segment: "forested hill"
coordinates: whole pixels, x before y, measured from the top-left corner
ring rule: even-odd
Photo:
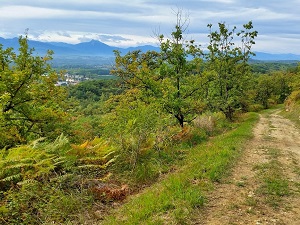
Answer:
[[[145,52],[149,50],[154,50],[159,51],[159,47],[148,45],[134,47],[124,48],[120,48],[112,46],[107,45],[101,42],[96,40],[92,40],[88,42],[84,42],[77,44],[71,44],[60,42],[44,42],[29,40],[29,46],[34,48],[38,54],[43,54],[49,49],[53,50],[56,56],[76,56],[74,55],[83,56],[99,56],[110,57],[114,55],[113,52],[114,50],[118,50],[125,54],[130,51],[139,49]],[[268,60],[272,61],[291,60],[300,60],[300,55],[292,54],[273,54],[261,52],[256,52],[256,56],[253,57],[253,59],[258,60]],[[4,48],[11,47],[17,50],[19,45],[18,38],[5,39],[0,37],[0,44],[2,44]]]

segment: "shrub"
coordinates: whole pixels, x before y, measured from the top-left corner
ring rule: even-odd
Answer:
[[[251,104],[253,105],[249,105],[248,110],[250,112],[258,112],[264,109],[264,107],[260,104]]]
[[[127,169],[131,170],[135,168],[140,158],[144,155],[148,154],[149,151],[153,151],[156,145],[157,137],[157,131],[160,129],[161,121],[160,122],[161,117],[159,113],[155,110],[154,106],[145,104],[141,102],[135,102],[128,105],[122,105],[116,108],[116,111],[110,114],[105,125],[104,134],[118,150],[118,159],[117,163],[121,163],[123,165],[120,165],[122,169]]]
[[[200,143],[207,139],[207,135],[208,136],[205,131],[206,130],[197,127],[193,127],[185,126],[182,130],[173,137],[173,140],[176,141],[177,144],[188,145],[188,147],[191,147]]]
[[[285,107],[287,111],[292,110],[293,107],[295,103],[300,101],[300,90],[296,90],[298,91],[293,91],[290,95],[285,102]]]
[[[194,127],[204,130],[207,135],[210,136],[217,134],[221,132],[227,127],[229,123],[228,122],[225,115],[221,112],[213,113],[207,112],[197,117],[193,122]]]

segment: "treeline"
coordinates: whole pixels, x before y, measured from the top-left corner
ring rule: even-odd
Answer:
[[[108,66],[94,67],[87,67],[79,66],[78,68],[70,67],[60,67],[57,69],[62,70],[64,70],[65,69],[69,74],[74,75],[79,75],[87,77],[96,78],[101,75],[110,75],[111,66],[110,66],[106,65]]]
[[[1,221],[7,224],[37,224],[54,221],[58,223],[80,221],[79,214],[85,209],[90,209],[95,201],[107,204],[112,201],[123,199],[128,187],[119,185],[126,182],[133,188],[155,181],[160,175],[168,172],[173,164],[184,156],[184,151],[190,147],[236,126],[244,113],[261,110],[286,101],[293,102],[299,100],[300,77],[300,66],[286,70],[254,73],[249,61],[257,34],[251,21],[240,30],[235,27],[231,29],[224,23],[219,23],[216,28],[209,23],[209,39],[208,52],[204,52],[193,40],[186,41],[184,32],[187,28],[187,22],[179,16],[177,23],[170,37],[159,36],[160,52],[150,51],[146,52],[134,51],[121,56],[121,52],[115,51],[115,65],[111,72],[118,79],[106,80],[89,80],[72,87],[60,87],[55,85],[64,73],[58,73],[48,64],[52,57],[51,50],[44,57],[34,56],[34,50],[29,48],[26,36],[19,39],[20,46],[18,54],[11,48],[6,49],[0,48],[0,150],[0,204]]]
[[[256,73],[263,74],[281,71],[282,72],[291,72],[295,73],[297,68],[298,62],[296,61],[281,61],[275,62],[269,61],[254,61],[250,60],[249,63],[251,67],[253,73]]]

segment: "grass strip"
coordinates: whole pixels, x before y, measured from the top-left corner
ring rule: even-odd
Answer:
[[[267,153],[268,153],[270,160],[269,162],[263,163],[255,166],[254,169],[258,171],[258,176],[261,181],[261,185],[259,189],[258,188],[258,193],[265,199],[268,204],[274,208],[280,207],[284,196],[290,195],[290,191],[289,182],[285,176],[283,172],[284,165],[278,160],[280,153],[280,149],[273,149],[269,148]]]
[[[213,183],[221,180],[228,172],[240,154],[244,143],[252,137],[252,130],[253,126],[258,120],[259,116],[255,113],[248,113],[244,121],[239,124],[237,128],[214,138],[207,142],[189,149],[185,161],[184,166],[180,168],[177,172],[170,174],[162,181],[153,185],[136,196],[132,196],[124,205],[117,209],[109,216],[104,220],[102,224],[126,224],[130,225],[139,224],[190,224],[189,219],[194,209],[201,207],[205,201],[205,192],[213,187]]]

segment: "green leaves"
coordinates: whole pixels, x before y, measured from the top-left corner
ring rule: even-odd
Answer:
[[[55,86],[56,82],[58,78],[56,73],[52,70],[48,62],[52,57],[53,52],[49,51],[44,57],[34,56],[34,49],[29,48],[27,40],[27,36],[19,38],[19,42],[20,46],[18,54],[14,53],[12,48],[4,49],[0,46],[0,105],[0,132],[3,136],[7,136],[14,131],[16,138],[8,137],[6,141],[0,142],[0,149],[6,145],[10,147],[28,140],[49,134],[48,126],[52,127],[57,121],[63,119],[63,114],[60,105],[61,99],[67,95],[60,88]]]
[[[100,138],[96,138],[92,141],[87,141],[80,145],[71,145],[65,136],[61,135],[53,142],[48,143],[43,141],[42,139],[35,141],[28,145],[21,146],[7,150],[0,151],[0,186],[6,187],[16,184],[21,185],[30,182],[39,181],[44,182],[59,176],[78,171],[82,172],[88,170],[89,172],[102,170],[115,161],[114,149],[107,142]]]
[[[158,104],[163,111],[170,114],[177,119],[178,124],[183,127],[184,123],[189,121],[195,114],[198,110],[194,103],[198,100],[198,93],[201,89],[201,68],[202,61],[198,58],[202,53],[200,49],[193,40],[185,42],[183,35],[186,28],[185,23],[181,23],[181,19],[179,17],[175,29],[171,34],[172,38],[168,39],[163,35],[159,35],[160,46],[161,52],[150,52],[143,53],[139,51],[131,52],[122,57],[119,52],[115,52],[116,56],[116,64],[112,72],[123,80],[127,88],[135,88],[139,90],[140,96],[139,100],[143,101],[148,104],[150,100]]]
[[[236,34],[236,27],[232,27],[231,31],[225,23],[218,23],[218,30],[214,31],[212,29],[212,24],[209,24],[210,32],[208,36],[210,39],[210,43],[208,47],[209,53],[206,54],[208,73],[211,73],[210,77],[209,88],[207,92],[207,97],[211,110],[220,110],[225,114],[227,118],[231,120],[235,111],[242,107],[241,102],[244,97],[243,85],[244,87],[246,85],[247,77],[250,72],[250,68],[248,64],[248,60],[253,53],[251,52],[251,48],[257,35],[257,31],[252,31],[253,26],[251,21],[243,26],[245,30],[242,30]],[[238,44],[236,39],[240,39],[240,44]]]
[[[54,221],[58,223],[63,223],[67,220],[74,220],[74,215],[79,214],[79,210],[85,212],[93,200],[90,188],[97,184],[91,184],[91,180],[101,183],[103,178],[107,172],[105,169],[113,163],[116,157],[114,153],[114,149],[103,138],[96,138],[78,145],[71,145],[65,136],[61,135],[53,142],[48,142],[44,139],[37,140],[28,145],[24,145],[0,151],[0,177],[1,201],[0,216],[3,222],[9,224],[39,224],[42,222]]]

